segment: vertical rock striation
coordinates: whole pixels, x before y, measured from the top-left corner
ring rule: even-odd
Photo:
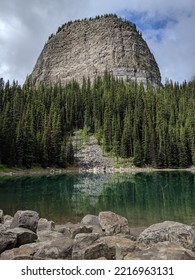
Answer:
[[[64,84],[72,79],[76,80],[81,84],[84,76],[93,80],[98,76],[102,76],[106,71],[116,77],[126,79],[135,80],[139,83],[142,82],[145,84],[149,83],[157,85],[161,83],[161,78],[159,69],[154,57],[140,33],[136,30],[136,26],[129,22],[115,16],[112,15],[108,16],[97,17],[94,19],[71,22],[63,25],[55,35],[50,36],[42,51],[30,76],[34,84],[45,83],[55,83],[59,81]]]

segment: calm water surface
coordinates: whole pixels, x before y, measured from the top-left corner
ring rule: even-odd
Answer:
[[[173,220],[189,224],[195,221],[195,174],[188,172],[155,172],[149,174],[144,173],[132,174],[74,174],[54,175],[15,177],[0,177],[0,209],[3,209],[5,214],[13,215],[18,210],[28,209],[37,211],[41,217],[53,220],[56,224],[65,223],[69,221],[78,223],[85,214],[97,214],[101,211],[109,210],[119,214],[127,218],[131,226],[147,226],[154,223],[166,220]]]

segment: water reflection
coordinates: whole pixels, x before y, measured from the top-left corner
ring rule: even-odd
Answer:
[[[57,223],[64,223],[68,221],[78,222],[86,213],[96,214],[100,211],[109,210],[127,217],[130,225],[135,226],[149,225],[153,223],[165,220],[174,220],[190,224],[195,221],[195,175],[189,172],[156,172],[147,174],[141,173],[133,175],[131,174],[74,174],[22,177],[0,178],[0,207],[6,213],[12,215],[19,209],[29,209],[38,211],[41,217],[45,217],[53,220]]]

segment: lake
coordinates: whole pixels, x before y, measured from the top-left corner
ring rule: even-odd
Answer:
[[[87,214],[97,214],[101,211],[105,211],[109,210],[119,214],[127,218],[130,226],[148,226],[154,223],[161,222],[165,220],[172,220],[188,224],[195,222],[195,174],[188,172],[152,172],[150,173],[124,174],[95,174],[85,173],[81,174],[77,173],[70,173],[58,175],[42,175],[18,177],[0,177],[0,209],[3,209],[4,214],[14,215],[17,210],[35,210],[43,217],[53,221],[57,224],[69,222],[78,222]]]

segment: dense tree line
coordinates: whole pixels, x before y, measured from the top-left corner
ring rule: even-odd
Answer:
[[[195,164],[195,82],[184,83],[180,85],[176,83],[167,82],[164,87],[154,89],[150,86],[146,87],[133,83],[129,83],[116,79],[107,73],[102,77],[96,79],[93,84],[88,80],[83,79],[82,87],[74,80],[65,86],[61,84],[32,86],[30,80],[22,87],[15,82],[11,84],[0,79],[0,163],[12,166],[24,166],[29,168],[33,165],[39,164],[44,167],[49,166],[58,166],[65,167],[74,161],[71,137],[76,130],[84,128],[91,133],[95,134],[104,152],[116,157],[131,158],[136,166],[150,165],[161,168],[166,167],[187,167]]]

